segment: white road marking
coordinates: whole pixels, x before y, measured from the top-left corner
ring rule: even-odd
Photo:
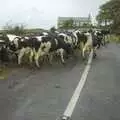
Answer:
[[[24,114],[25,110],[24,112],[25,108],[26,108],[32,103],[32,99],[27,99],[21,107],[15,112],[15,116],[20,116],[24,115]]]
[[[91,66],[93,55],[93,51],[92,51],[89,56],[89,59],[84,71],[80,80],[76,88],[70,101],[69,102],[67,107],[63,115],[62,120],[69,120],[67,119],[71,118],[73,112],[77,102],[80,96],[80,94],[82,90],[82,88],[83,88],[87,78],[88,74],[89,71]]]

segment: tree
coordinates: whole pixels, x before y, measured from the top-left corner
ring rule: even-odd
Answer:
[[[53,26],[51,29],[50,27],[50,32],[55,32],[56,30],[55,26],[54,28]]]
[[[109,26],[110,27],[114,30],[120,30],[120,0],[111,0],[109,1],[101,6],[100,5],[100,10],[98,16],[97,14],[96,20],[97,20],[99,25]]]
[[[68,29],[69,28],[73,28],[73,20],[72,19],[64,21],[61,27],[62,28]]]
[[[6,24],[3,28],[5,32],[12,34],[19,35],[23,35],[25,32],[24,27],[25,29],[25,25],[21,24],[22,25],[12,25]]]

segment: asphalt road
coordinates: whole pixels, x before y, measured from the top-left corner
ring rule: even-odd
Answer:
[[[15,69],[9,76],[7,80],[0,80],[0,120],[55,120],[64,113],[69,101],[71,98],[76,87],[77,86],[86,65],[79,59],[73,59],[69,60],[66,66],[58,65],[48,66],[44,67],[39,70],[34,70],[23,68]],[[119,115],[120,107],[120,81],[119,83],[120,77],[119,71],[120,69],[120,47],[113,44],[109,44],[106,48],[102,48],[98,51],[98,55],[97,59],[93,60],[91,69],[90,69],[86,83],[82,90],[80,97],[72,115],[72,120],[116,120],[120,119],[120,113]],[[8,88],[9,85],[13,87],[12,88]]]
[[[90,71],[88,75],[88,78],[83,89],[80,97],[76,107],[73,114],[72,119],[73,120],[120,120],[120,46],[113,44],[111,44],[107,46],[107,48],[102,49],[98,52],[99,56],[98,59],[93,61],[91,70]]]

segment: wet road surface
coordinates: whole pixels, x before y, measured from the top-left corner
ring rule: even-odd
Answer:
[[[92,66],[88,76],[88,78],[86,82],[80,97],[73,114],[72,116],[72,120],[120,120],[120,112],[119,114],[120,108],[120,47],[115,45],[116,44],[111,44],[107,46],[107,48],[102,49],[98,52],[99,54],[99,56],[97,60],[93,60]]]
[[[68,62],[66,66],[60,65],[55,65],[47,67],[43,67],[42,69],[38,70],[33,70],[22,68],[13,71],[9,76],[8,80],[0,80],[0,116],[1,120],[56,120],[56,118],[62,115],[67,106],[80,79],[86,65],[79,59],[73,59]],[[98,59],[93,60],[91,68],[86,82],[72,116],[72,120],[116,120],[120,119],[120,113],[119,115],[120,107],[120,81],[119,83],[120,77],[120,48],[114,44],[110,44],[105,48],[101,48],[98,52]],[[11,85],[12,81],[18,81],[12,88],[8,88],[8,84]]]

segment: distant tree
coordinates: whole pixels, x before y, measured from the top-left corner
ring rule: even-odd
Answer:
[[[71,19],[69,20],[64,21],[61,27],[66,29],[75,27],[73,25],[73,20]]]
[[[120,30],[120,0],[111,0],[109,1],[101,6],[100,5],[100,10],[98,15],[97,15],[96,19],[98,22],[99,26],[103,26],[101,25],[106,26],[108,26],[112,28],[114,30]]]
[[[56,30],[55,26],[54,28],[53,26],[51,29],[50,27],[50,32],[55,32]]]
[[[83,23],[82,27],[88,27],[91,26],[87,23]]]
[[[12,34],[18,35],[22,35],[26,32],[25,31],[24,28],[25,30],[25,25],[21,24],[22,25],[12,25],[6,24],[3,28],[5,32]]]

